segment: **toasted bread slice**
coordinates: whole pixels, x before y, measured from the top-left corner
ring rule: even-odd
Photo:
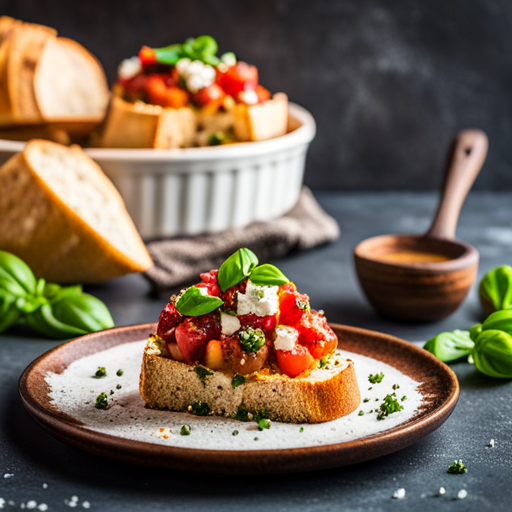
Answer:
[[[195,135],[197,124],[194,113],[190,108],[173,109],[147,104],[142,102],[130,103],[117,96],[113,96],[100,143],[102,147],[131,148],[154,148],[165,149],[186,147],[190,145]]]
[[[241,408],[254,414],[263,413],[272,420],[294,423],[316,423],[330,421],[351,413],[360,405],[360,395],[354,368],[352,361],[339,358],[327,367],[315,370],[306,378],[290,378],[284,375],[252,374],[246,377],[246,383],[233,388],[231,376],[218,371],[209,370],[211,374],[200,379],[193,366],[162,356],[160,347],[151,338],[144,352],[140,380],[140,394],[149,407],[177,411],[188,411],[192,404],[200,402],[209,406],[210,414],[230,417],[234,417]]]
[[[9,47],[9,37],[15,26],[21,24],[22,22],[6,16],[1,16],[0,19],[0,119],[6,117],[11,118],[11,110],[8,91],[7,80],[7,59]]]
[[[282,93],[276,93],[271,99],[259,104],[250,106],[243,104],[236,105],[235,110],[234,130],[236,138],[242,141],[258,141],[270,139],[286,134],[288,123],[288,99],[286,94]]]
[[[33,80],[33,87],[39,112],[44,121],[67,120],[78,118],[84,121],[88,120],[102,121],[105,114],[110,95],[106,78],[103,70],[97,59],[80,44],[70,39],[57,37],[48,41],[38,59]]]
[[[153,264],[126,210],[120,195],[96,163],[89,158],[78,146],[68,147],[42,140],[32,140],[26,145],[24,150],[7,161],[0,169],[0,239],[0,249],[10,251],[22,258],[32,269],[37,276],[58,283],[98,283],[131,272],[145,271]]]

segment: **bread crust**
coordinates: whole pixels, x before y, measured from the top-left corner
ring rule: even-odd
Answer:
[[[38,276],[57,283],[98,283],[127,273],[147,270],[153,263],[132,222],[116,189],[95,163],[85,155],[78,146],[66,147],[48,141],[32,140],[26,146],[23,152],[14,156],[0,168],[0,190],[9,190],[10,194],[0,194],[0,249],[12,252],[24,260]],[[89,167],[89,173],[95,173],[102,184],[103,191],[117,201],[119,214],[118,221],[131,235],[133,250],[128,254],[123,253],[111,244],[55,194],[34,168],[34,163],[38,150],[56,153],[65,151]]]
[[[284,375],[257,376],[247,376],[247,382],[233,389],[231,383],[232,377],[221,372],[211,370],[212,375],[205,378],[203,383],[191,365],[154,354],[147,346],[144,352],[140,380],[140,394],[149,407],[174,411],[187,411],[190,405],[197,402],[207,403],[210,408],[210,414],[233,417],[240,406],[252,413],[264,413],[272,420],[293,423],[319,423],[333,420],[351,413],[359,406],[361,400],[353,363],[347,359],[347,365],[340,370],[315,370],[308,378],[290,378]],[[332,372],[324,375],[330,377],[320,380],[315,376],[323,374],[314,372]]]

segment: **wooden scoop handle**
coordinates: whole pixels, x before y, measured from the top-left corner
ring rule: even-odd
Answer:
[[[488,143],[487,137],[483,131],[475,129],[461,131],[452,143],[442,194],[436,215],[430,228],[424,236],[428,238],[440,238],[451,239],[455,238],[457,224],[460,212],[466,197],[474,181],[479,173],[487,155]]]

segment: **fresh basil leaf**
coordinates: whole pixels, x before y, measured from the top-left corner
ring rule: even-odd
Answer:
[[[430,352],[443,362],[447,362],[455,360],[468,355],[473,351],[474,343],[470,336],[468,331],[456,330],[452,332],[445,332],[441,333],[427,341],[423,348]]]
[[[512,378],[512,336],[501,330],[484,330],[478,337],[475,343],[473,354],[475,365],[478,370],[488,376],[498,378]]]
[[[504,265],[493,269],[486,273],[479,285],[479,296],[484,310],[495,310],[495,311],[512,308],[512,266]]]
[[[215,310],[223,304],[223,302],[221,298],[202,294],[197,286],[191,286],[179,297],[175,305],[177,311],[183,315],[190,316],[200,316],[211,312]]]
[[[66,324],[83,330],[87,332],[94,332],[113,327],[114,323],[108,309],[102,301],[95,297],[86,293],[75,294],[67,292],[65,288],[54,300],[50,301],[52,308],[53,316],[60,321]]]
[[[8,291],[18,297],[23,295],[36,293],[37,282],[33,273],[25,262],[13,254],[5,251],[0,251],[0,288]]]
[[[47,303],[32,313],[25,315],[25,319],[28,325],[41,334],[50,338],[59,339],[66,339],[85,334],[87,334],[86,330],[71,326],[58,320],[53,314],[51,304]]]
[[[0,296],[0,333],[6,330],[13,325],[20,319],[21,313],[16,305],[16,297],[4,297]]]
[[[498,330],[503,331],[512,336],[512,310],[500,310],[502,311],[497,311],[488,316],[481,326],[482,331],[491,330]]]
[[[219,269],[218,276],[218,281],[221,291],[223,292],[235,285],[250,275],[252,271],[258,264],[258,260],[255,254],[247,248],[242,248],[226,259]]]
[[[269,286],[281,285],[289,282],[289,280],[278,268],[273,265],[269,264],[264,264],[254,268],[249,277],[250,281],[257,285],[262,286],[266,285]]]
[[[174,44],[169,46],[161,48],[154,49],[155,54],[156,62],[163,64],[170,65],[175,65],[179,60],[185,56],[183,49],[183,45],[179,44]]]
[[[192,45],[194,52],[203,56],[215,56],[218,50],[218,45],[214,38],[208,35],[203,35],[196,37]]]

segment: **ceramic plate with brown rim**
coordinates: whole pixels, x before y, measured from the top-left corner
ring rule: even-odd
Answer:
[[[274,473],[322,469],[353,464],[388,454],[409,446],[438,428],[450,415],[458,400],[459,386],[455,374],[444,364],[424,350],[394,336],[357,328],[331,324],[340,341],[339,351],[354,362],[362,399],[360,407],[348,416],[328,423],[299,425],[272,422],[270,430],[258,431],[256,423],[217,417],[198,417],[191,414],[146,409],[138,391],[139,370],[145,339],[156,327],[156,323],[116,328],[87,335],[68,342],[40,356],[24,372],[20,381],[20,391],[23,403],[35,420],[54,437],[78,449],[125,462],[187,471],[225,473]],[[394,398],[397,411],[383,416],[380,406],[388,394]],[[106,393],[108,410],[95,408],[96,397],[102,392]],[[98,366],[105,366],[107,375],[100,378],[93,378]],[[385,374],[381,381],[368,382],[369,375]],[[190,426],[190,435],[180,435],[183,425]]]

